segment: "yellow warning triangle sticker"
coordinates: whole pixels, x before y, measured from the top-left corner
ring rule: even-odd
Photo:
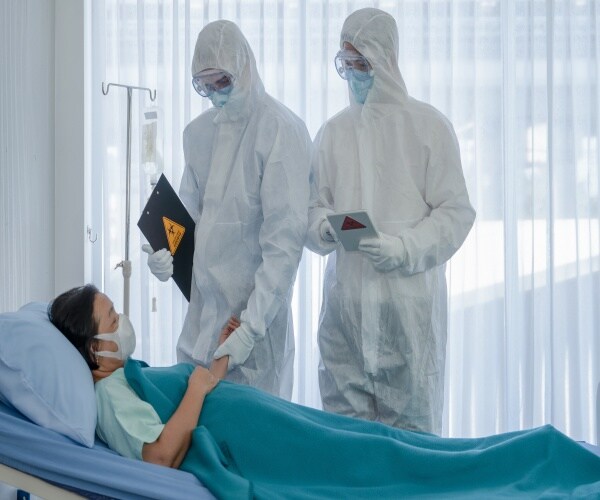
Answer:
[[[182,239],[185,232],[185,227],[173,221],[168,218],[163,216],[162,218],[171,254],[175,255],[177,249]]]

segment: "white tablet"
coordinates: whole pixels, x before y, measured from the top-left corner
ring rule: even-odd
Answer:
[[[360,240],[367,238],[377,238],[378,234],[366,211],[362,210],[360,211],[348,212],[326,215],[338,239],[346,251],[357,251]]]

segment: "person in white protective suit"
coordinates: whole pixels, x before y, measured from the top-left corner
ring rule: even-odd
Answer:
[[[458,143],[451,123],[433,107],[409,97],[397,63],[399,45],[397,27],[393,17],[379,9],[367,8],[354,12],[345,20],[341,35],[341,49],[335,59],[337,71],[347,81],[351,105],[322,125],[316,137],[314,147],[307,247],[322,255],[330,253],[324,279],[324,294],[318,334],[320,353],[319,382],[324,410],[382,422],[401,428],[437,433],[441,432],[447,313],[445,263],[463,243],[474,221],[475,211],[470,204],[461,165]],[[326,214],[366,209],[379,233],[379,238],[361,240],[358,252],[347,252],[338,244]]]
[[[292,398],[294,343],[290,302],[294,280],[305,241],[309,195],[310,156],[311,140],[305,125],[296,115],[265,92],[251,48],[239,28],[232,22],[222,20],[207,24],[199,33],[192,62],[193,87],[202,95],[210,98],[214,106],[189,123],[183,134],[185,169],[181,182],[179,195],[196,223],[192,289],[189,307],[177,348],[178,361],[210,365],[213,360],[229,355],[228,380],[251,385],[287,399]],[[166,280],[172,275],[172,258],[167,249],[151,253],[148,259],[149,267],[159,279]],[[232,315],[241,319],[241,324],[219,348],[219,333]]]

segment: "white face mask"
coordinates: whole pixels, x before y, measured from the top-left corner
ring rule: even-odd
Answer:
[[[95,353],[100,356],[118,359],[125,361],[133,354],[136,344],[136,336],[132,325],[127,316],[120,313],[118,327],[116,331],[112,333],[102,333],[95,336],[96,339],[115,342],[117,346],[117,351],[99,351]]]

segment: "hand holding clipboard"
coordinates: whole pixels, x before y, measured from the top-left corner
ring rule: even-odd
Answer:
[[[168,249],[173,257],[173,279],[189,302],[191,293],[195,223],[163,173],[154,188],[137,224],[155,252],[163,248]]]

